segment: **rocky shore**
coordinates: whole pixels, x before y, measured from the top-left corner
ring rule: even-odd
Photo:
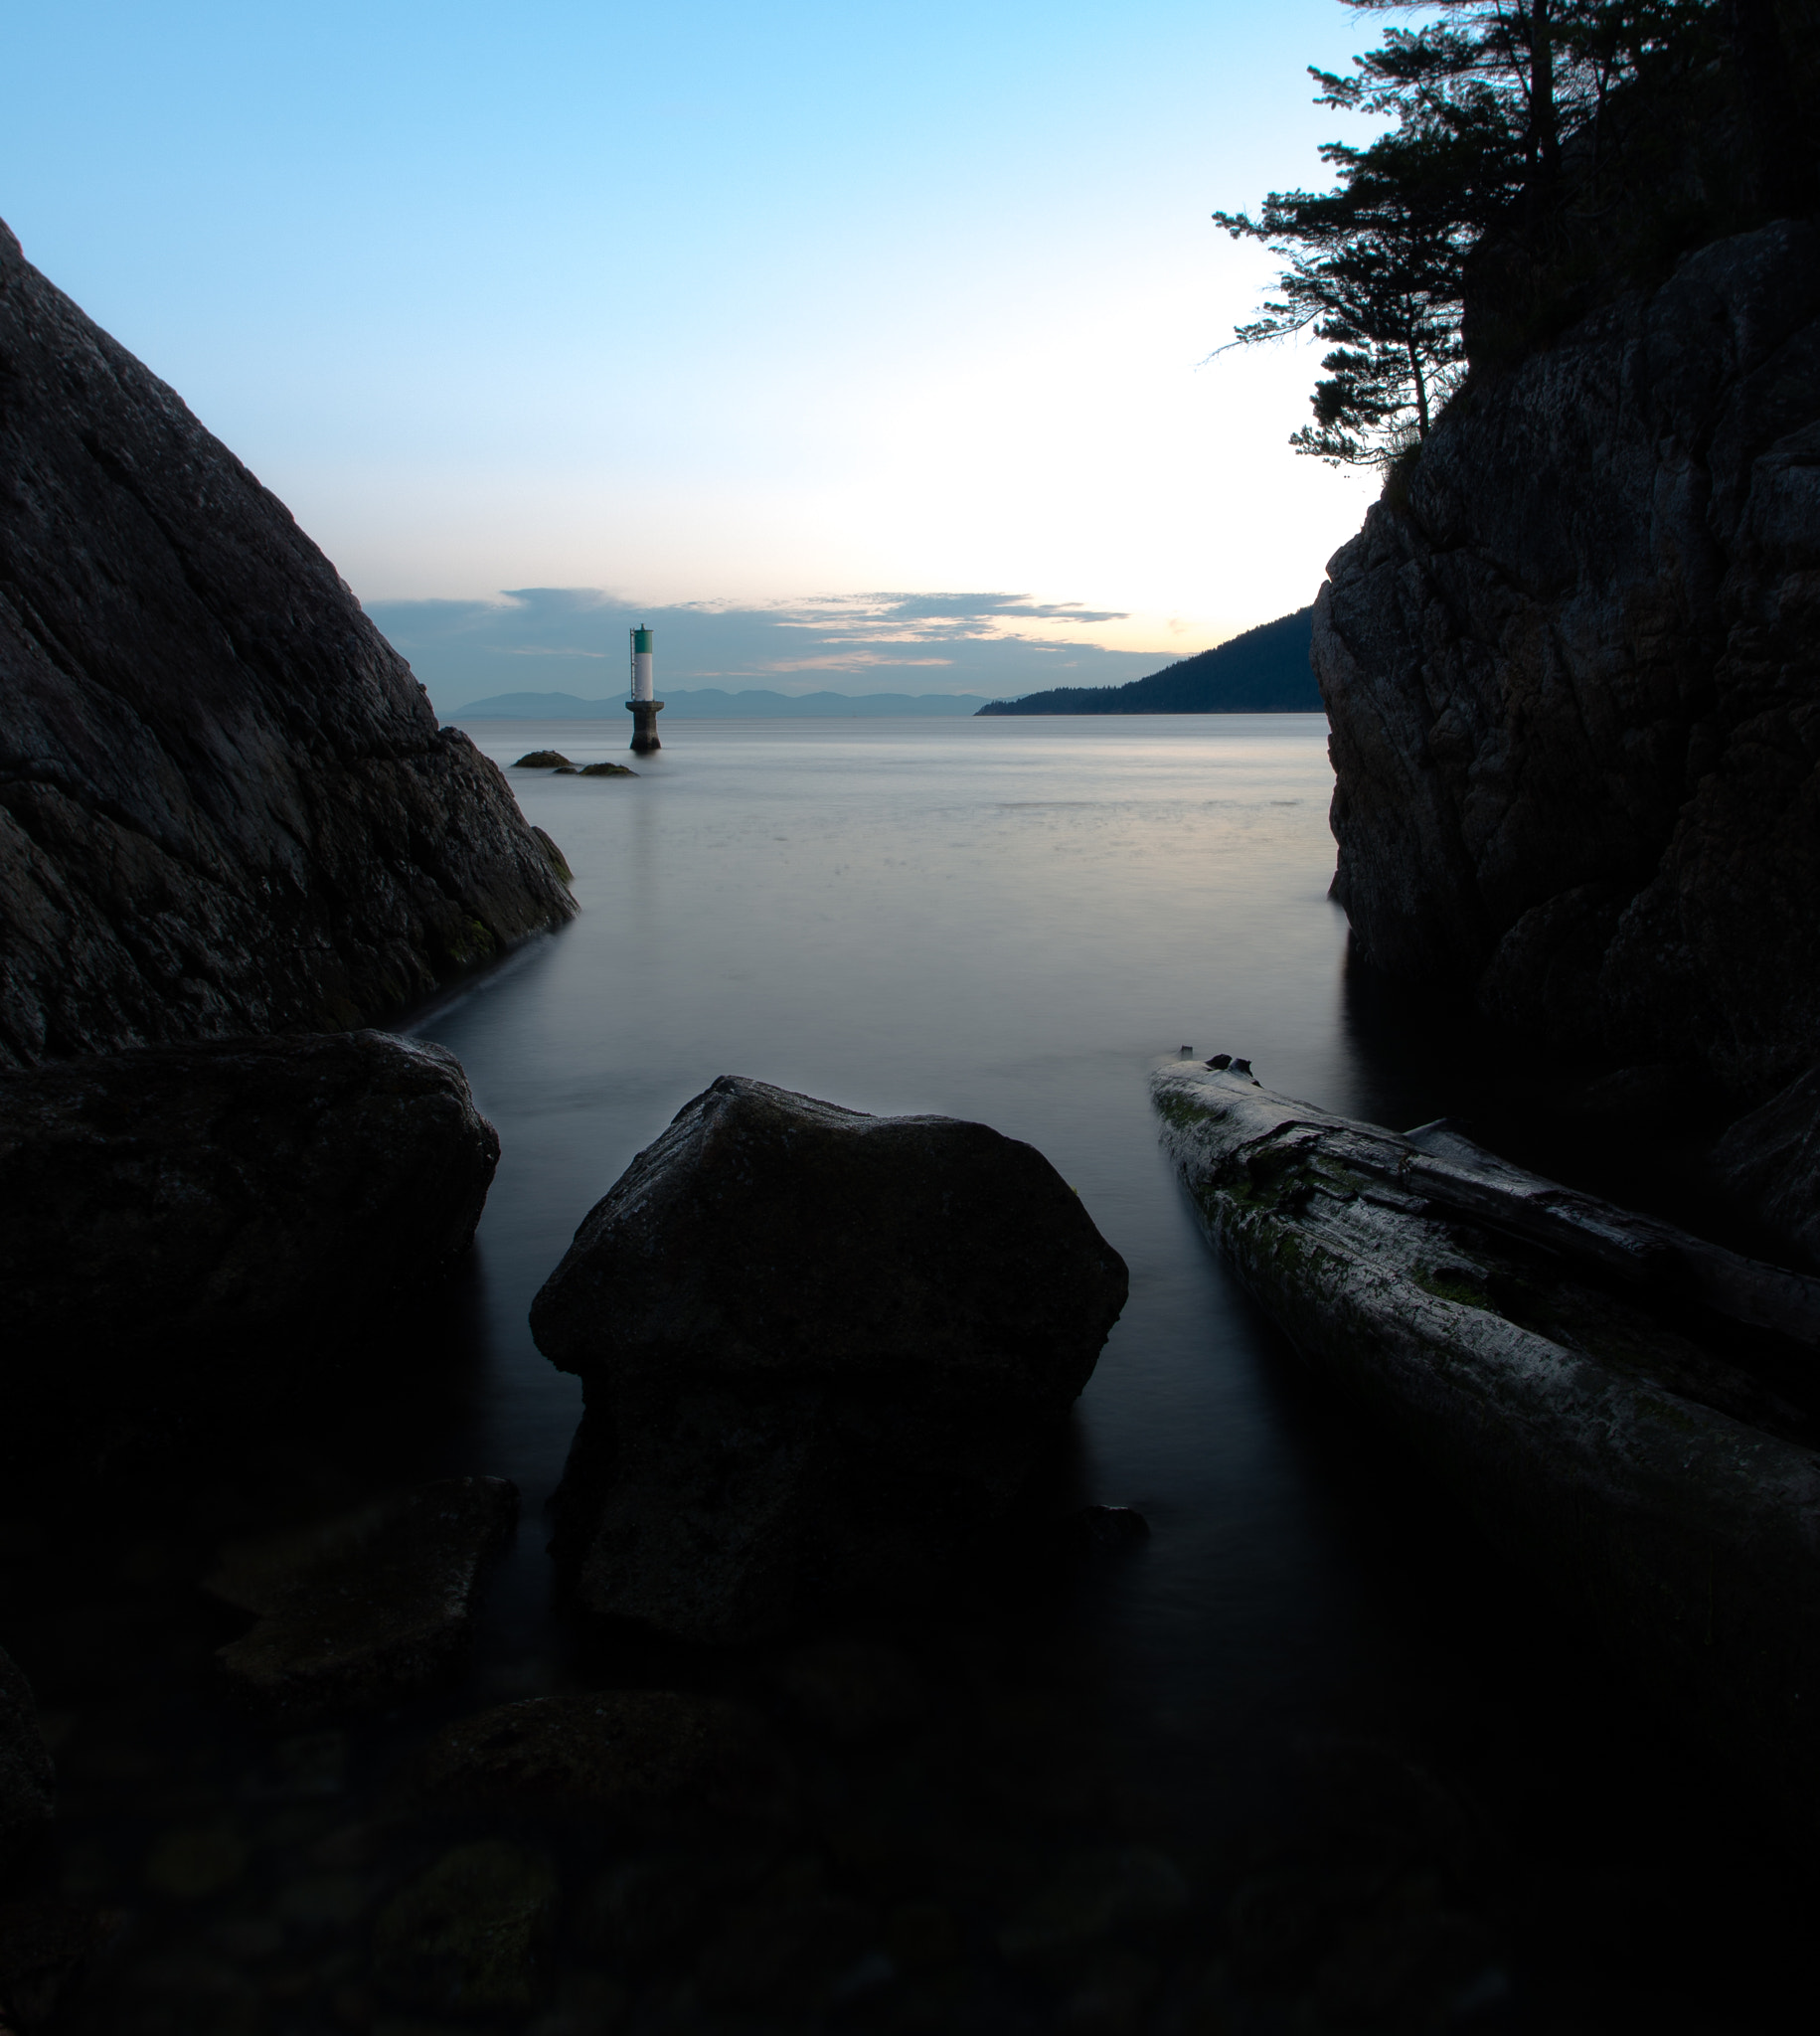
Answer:
[[[0,224],[0,463],[10,478],[0,509],[0,1069],[153,1043],[370,1025],[538,931],[561,926],[576,910],[549,852],[524,819],[501,773],[460,731],[439,729],[422,689],[292,516],[161,382],[25,260],[17,239]]]
[[[1491,1019],[1638,1074],[1652,1109],[1681,1107],[1693,1134],[1773,1099],[1795,1150],[1814,1133],[1813,1066],[1820,1056],[1820,507],[1812,483],[1820,363],[1820,225],[1788,219],[1693,251],[1658,287],[1634,286],[1505,372],[1476,371],[1330,568],[1314,620],[1314,661],[1333,728],[1335,886],[1364,958],[1395,980],[1460,989]],[[1810,1266],[1816,1193],[1814,1169],[1733,1163],[1719,1176]],[[1686,1100],[1695,1066],[1708,1078],[1696,1106],[1668,1103],[1670,1067]]]

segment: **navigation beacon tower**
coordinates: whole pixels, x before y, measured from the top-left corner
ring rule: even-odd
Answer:
[[[656,727],[656,716],[665,703],[653,697],[653,632],[647,625],[630,629],[631,653],[630,697],[625,704],[634,717],[631,750],[641,755],[657,751],[661,746]]]

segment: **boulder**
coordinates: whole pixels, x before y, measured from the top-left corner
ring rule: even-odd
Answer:
[[[427,1750],[422,1776],[429,1799],[463,1807],[582,1819],[624,1837],[676,1839],[737,1831],[761,1832],[790,1822],[795,1788],[788,1765],[759,1716],[729,1700],[661,1690],[591,1692],[519,1700],[448,1726]]]
[[[639,774],[628,766],[603,762],[580,767],[579,774],[591,777],[633,777]]]
[[[442,1480],[284,1535],[230,1546],[204,1585],[217,1599],[261,1616],[249,1633],[218,1650],[217,1658],[237,1694],[262,1711],[294,1720],[386,1703],[434,1678],[449,1666],[467,1640],[482,1563],[508,1544],[518,1516],[517,1488],[502,1478],[468,1476]]]
[[[389,1995],[410,2005],[461,2016],[523,2015],[535,2007],[548,1987],[560,1885],[552,1863],[541,1854],[501,1840],[484,1840],[453,1849],[394,1896],[375,1922],[372,1952],[374,1978]]]
[[[8,1296],[9,1351],[0,1388],[14,1405],[42,1389],[67,1397],[93,1376],[174,1384],[185,1366],[231,1353],[239,1373],[258,1375],[277,1353],[346,1337],[410,1296],[469,1245],[498,1159],[498,1137],[475,1109],[459,1062],[435,1045],[365,1032],[150,1047],[0,1076],[0,1282]]]
[[[583,1379],[586,1409],[561,1492],[559,1542],[577,1558],[582,1602],[692,1640],[737,1644],[783,1633],[845,1602],[887,1602],[923,1592],[1010,1509],[1087,1379],[1127,1293],[1127,1271],[1067,1185],[1037,1150],[981,1125],[936,1116],[873,1117],[744,1078],[724,1077],[687,1105],[590,1213],[532,1306],[532,1331],[547,1356]]]
[[[156,1042],[367,1024],[577,909],[497,769],[458,729],[439,729],[425,693],[292,516],[163,384],[25,261],[17,239],[0,229],[0,1068]]]
[[[556,750],[536,750],[526,754],[516,761],[514,768],[552,768],[569,764],[570,761],[566,756]]]
[[[50,1822],[54,1808],[55,1776],[52,1759],[40,1733],[33,1693],[24,1675],[4,1652],[0,1652],[0,1866],[7,1864]]]

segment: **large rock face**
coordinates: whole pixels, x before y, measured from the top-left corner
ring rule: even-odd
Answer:
[[[1369,959],[1396,973],[1463,978],[1491,1015],[1597,1043],[1633,1064],[1696,1052],[1740,1101],[1756,1102],[1820,1058],[1820,227],[1786,222],[1705,247],[1661,288],[1603,310],[1504,380],[1456,402],[1431,434],[1400,500],[1386,499],[1334,561],[1315,614],[1314,657],[1333,727],[1338,895]]]
[[[39,1731],[36,1707],[30,1685],[9,1656],[0,1651],[0,1867],[5,1867],[46,1827],[53,1816],[56,1779],[51,1758]]]
[[[67,1397],[90,1373],[129,1377],[149,1355],[166,1383],[187,1359],[225,1352],[240,1372],[254,1376],[299,1341],[331,1353],[444,1268],[471,1240],[499,1154],[496,1134],[474,1108],[460,1064],[443,1049],[370,1032],[153,1047],[0,1076],[0,1287],[6,1294],[8,1353],[0,1384],[11,1405],[38,1389]]]
[[[292,517],[158,380],[24,260],[17,241],[0,225],[0,1067],[156,1041],[364,1024],[575,909],[499,772],[458,731],[439,731],[422,690]]]
[[[772,1635],[856,1597],[875,1604],[923,1588],[1016,1499],[1042,1447],[1084,1385],[1126,1295],[1126,1269],[1043,1155],[982,1125],[933,1116],[876,1118],[741,1078],[723,1077],[686,1107],[590,1214],[532,1307],[532,1331],[545,1354],[584,1379],[587,1409],[566,1479],[562,1508],[570,1535],[583,1546],[579,1591],[590,1606],[693,1639],[739,1643]]]

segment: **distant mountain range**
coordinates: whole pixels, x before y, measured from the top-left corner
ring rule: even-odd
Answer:
[[[1238,712],[1322,712],[1323,704],[1310,664],[1312,606],[1251,629],[1208,651],[1175,663],[1154,674],[1117,687],[1054,689],[1007,701],[988,702],[977,711],[984,716],[1017,715],[1159,714]]]
[[[844,695],[833,691],[791,696],[769,691],[729,692],[713,689],[662,692],[668,718],[741,718],[969,716],[983,709],[983,695],[916,694]],[[564,693],[519,692],[489,697],[466,705],[440,719],[454,723],[483,719],[618,719],[626,713],[623,696],[591,700]]]

